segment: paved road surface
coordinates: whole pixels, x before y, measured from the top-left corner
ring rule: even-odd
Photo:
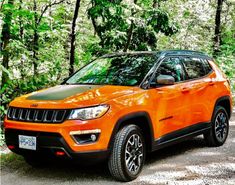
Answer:
[[[141,184],[177,185],[235,185],[235,117],[234,115],[230,123],[230,133],[227,142],[222,147],[214,148],[207,148],[201,136],[153,153],[147,159],[146,164],[139,178],[132,182],[126,184],[140,185]],[[4,185],[63,185],[76,185],[87,184],[85,185],[96,184],[106,185],[120,184],[112,179],[109,174],[107,167],[104,165],[89,167],[85,167],[68,164],[54,164],[42,169],[35,169],[26,164],[21,158],[17,158],[17,160],[11,160],[7,166],[2,166],[1,173],[1,184]]]

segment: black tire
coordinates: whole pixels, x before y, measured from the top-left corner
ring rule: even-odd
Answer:
[[[204,138],[208,146],[215,147],[222,146],[225,142],[227,138],[229,131],[229,118],[227,112],[224,107],[220,106],[216,106],[214,111],[211,124],[212,124],[210,131],[204,134]]]
[[[117,180],[127,182],[136,179],[141,171],[143,167],[145,159],[146,154],[145,143],[142,133],[139,127],[135,125],[128,125],[123,128],[116,134],[111,153],[108,163],[109,170],[112,176]],[[127,166],[129,166],[129,170],[128,168]],[[134,143],[131,142],[133,141]]]

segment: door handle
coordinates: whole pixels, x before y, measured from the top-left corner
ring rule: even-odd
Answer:
[[[189,89],[191,88],[185,87],[181,89],[181,92],[183,93],[187,93],[191,90]]]
[[[208,85],[211,86],[215,85],[215,83],[212,79],[211,81],[209,81]]]

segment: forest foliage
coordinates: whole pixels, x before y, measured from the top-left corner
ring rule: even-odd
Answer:
[[[205,0],[201,1],[195,0],[103,0],[52,0],[0,0],[0,36],[1,52],[0,57],[1,97],[0,114],[1,118],[6,111],[7,105],[14,97],[46,87],[61,83],[70,74],[94,58],[106,53],[120,51],[158,50],[171,49],[189,49],[203,51],[214,56],[216,61],[232,81],[234,87],[235,69],[235,1],[231,0]]]

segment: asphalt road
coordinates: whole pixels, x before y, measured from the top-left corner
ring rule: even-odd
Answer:
[[[178,185],[235,185],[235,113],[230,122],[230,131],[228,139],[222,147],[214,148],[207,148],[201,136],[164,149],[153,153],[148,157],[144,168],[139,178],[132,182],[126,183],[137,185],[141,184]],[[26,164],[22,158],[13,159],[6,165],[2,165],[1,172],[1,184],[4,185],[61,185],[79,185],[84,184],[88,185],[93,184],[111,185],[120,183],[113,180],[108,171],[107,167],[103,165],[86,167],[77,165],[56,163],[48,165],[44,168],[40,169],[35,169]]]

